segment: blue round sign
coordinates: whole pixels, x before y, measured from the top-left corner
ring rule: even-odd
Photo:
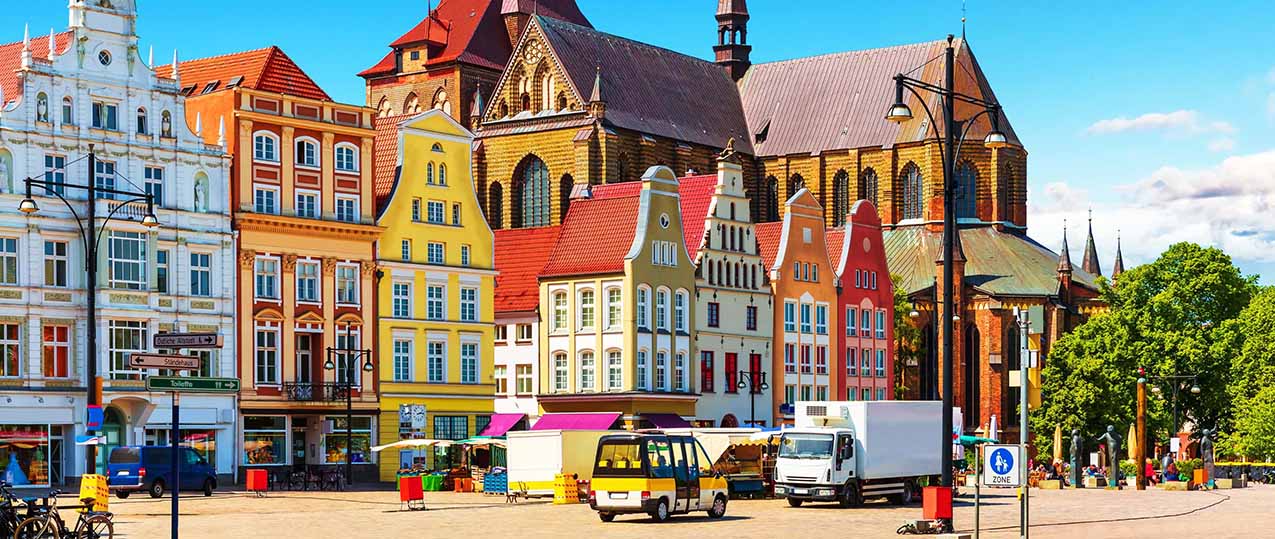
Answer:
[[[997,448],[991,455],[989,461],[989,465],[994,473],[1000,475],[1008,474],[1014,466],[1014,456],[1012,452],[1005,448]]]

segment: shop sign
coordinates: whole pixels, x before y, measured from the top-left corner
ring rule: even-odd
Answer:
[[[102,405],[87,405],[87,411],[86,428],[89,430],[96,430],[101,428],[104,418],[104,413]]]

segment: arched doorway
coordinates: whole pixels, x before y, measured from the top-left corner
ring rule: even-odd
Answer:
[[[734,414],[726,414],[722,419],[720,425],[721,428],[736,428],[740,426],[738,420]]]
[[[980,403],[981,359],[980,339],[979,330],[971,324],[965,328],[964,351],[964,404],[962,408],[965,426],[970,429],[977,428],[981,425]]]
[[[97,473],[102,474],[106,473],[105,463],[112,450],[123,445],[127,445],[125,430],[126,423],[124,415],[119,409],[113,406],[107,406],[104,411],[104,417],[101,429],[102,444],[98,446],[98,452]]]

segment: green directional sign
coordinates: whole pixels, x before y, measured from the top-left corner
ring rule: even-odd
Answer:
[[[146,388],[151,391],[166,391],[212,393],[237,393],[240,389],[240,380],[233,378],[187,377],[175,377],[151,376],[146,379]]]

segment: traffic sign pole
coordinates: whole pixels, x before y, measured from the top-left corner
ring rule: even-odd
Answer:
[[[170,484],[172,501],[171,502],[171,539],[178,539],[179,529],[179,512],[180,474],[181,461],[179,449],[180,431],[180,418],[179,411],[180,393],[173,390],[170,394],[172,399],[170,442],[171,449],[170,454],[170,467],[171,473]]]

